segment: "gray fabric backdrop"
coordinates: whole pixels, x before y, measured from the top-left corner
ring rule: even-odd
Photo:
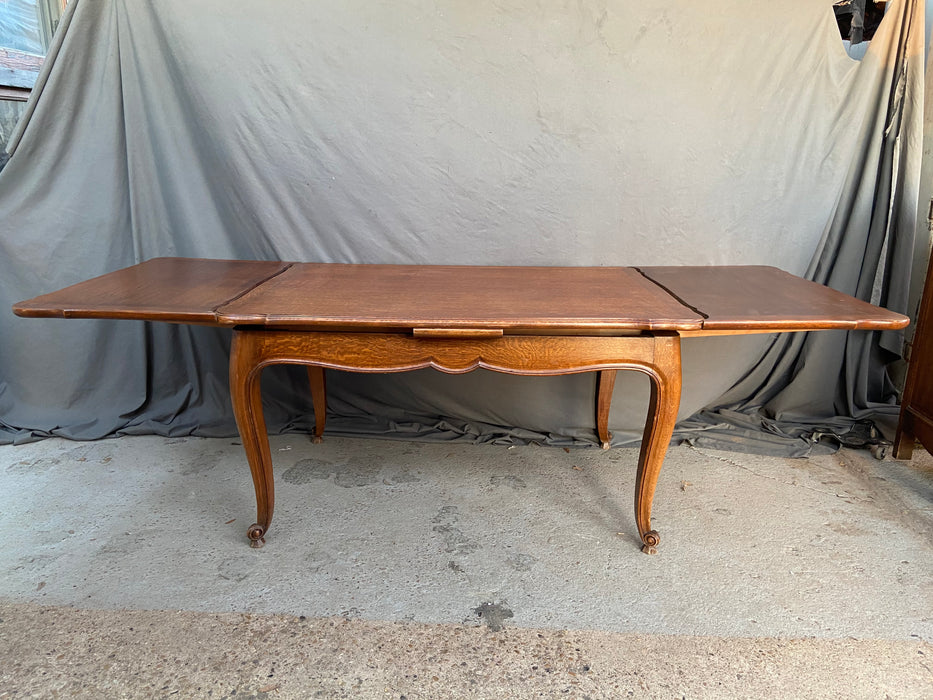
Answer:
[[[774,22],[773,3],[748,0],[536,3],[382,2],[72,0],[0,177],[0,306],[149,258],[164,255],[336,262],[557,265],[771,264],[904,312],[917,207],[923,84],[923,0],[895,0],[862,62],[847,57],[828,3],[790,0]],[[126,433],[227,435],[236,432],[227,394],[227,333],[211,329],[130,322],[27,320],[0,312],[0,440],[14,441],[52,434],[84,439]],[[685,340],[685,383],[679,437],[716,445],[801,454],[815,425],[849,426],[853,419],[893,414],[894,394],[884,368],[900,349],[900,336],[834,333]],[[538,439],[559,443],[593,439],[593,377],[523,378],[482,373],[454,377],[426,371],[402,375],[330,375],[331,429],[342,432],[478,440]],[[302,373],[275,367],[264,375],[268,419],[272,430],[307,428],[312,418]],[[638,439],[647,399],[647,381],[635,375],[619,377],[611,422],[617,445]]]

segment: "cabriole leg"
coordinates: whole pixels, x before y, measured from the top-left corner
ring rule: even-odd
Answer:
[[[264,537],[270,525],[274,508],[274,487],[271,455],[262,408],[260,383],[262,352],[262,332],[235,331],[231,348],[230,367],[230,386],[233,408],[238,428],[251,471],[257,500],[257,522],[250,526],[247,533],[251,547],[260,548],[265,542]]]
[[[676,336],[660,336],[656,338],[655,361],[648,374],[651,380],[651,395],[641,447],[636,479],[635,500],[635,510],[636,522],[643,545],[642,551],[648,554],[656,554],[660,538],[657,532],[651,528],[651,508],[656,484],[676,422],[680,402],[681,382],[680,339]]]
[[[617,374],[617,370],[602,370],[597,373],[597,413],[596,422],[598,439],[603,449],[609,449],[612,436],[608,429],[608,422],[613,391]]]

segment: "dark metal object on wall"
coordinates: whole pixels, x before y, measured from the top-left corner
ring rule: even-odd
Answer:
[[[887,2],[868,2],[868,0],[841,0],[833,5],[835,15],[842,39],[848,39],[853,46],[871,39],[884,16]]]

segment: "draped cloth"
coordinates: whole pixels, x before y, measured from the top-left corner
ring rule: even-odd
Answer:
[[[894,0],[861,62],[847,56],[829,5],[800,0],[783,4],[780,23],[764,22],[772,6],[735,0],[559,3],[545,7],[519,0],[493,5],[407,1],[234,3],[218,0],[72,0],[60,25],[27,110],[8,144],[0,177],[0,307],[158,255],[368,263],[530,265],[769,264],[906,313],[920,174],[923,85],[923,1]],[[217,329],[124,321],[23,320],[0,312],[0,442],[55,435],[88,440],[114,434],[225,435],[236,433],[227,391],[228,333]],[[785,454],[806,454],[815,433],[844,432],[862,420],[881,420],[896,413],[896,395],[886,369],[901,351],[900,333],[824,333],[696,338],[684,340],[684,390],[676,441]],[[328,374],[330,432],[437,440],[593,442],[593,376],[526,378],[475,372],[461,377],[421,371],[397,375]],[[263,375],[267,418],[271,431],[306,430],[314,422],[303,371],[272,367]],[[618,445],[638,441],[649,391],[646,379],[623,372],[616,386],[610,425]]]

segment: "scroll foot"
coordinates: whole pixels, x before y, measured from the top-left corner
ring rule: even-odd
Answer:
[[[312,435],[311,440],[312,444],[321,444],[323,441],[323,437],[319,435]]]
[[[642,537],[643,545],[642,552],[651,555],[657,554],[657,546],[660,540],[659,534],[656,531],[652,530],[645,533]]]
[[[264,546],[265,542],[264,536],[265,530],[263,527],[258,524],[252,524],[248,530],[247,535],[250,541],[250,547],[258,549]]]

